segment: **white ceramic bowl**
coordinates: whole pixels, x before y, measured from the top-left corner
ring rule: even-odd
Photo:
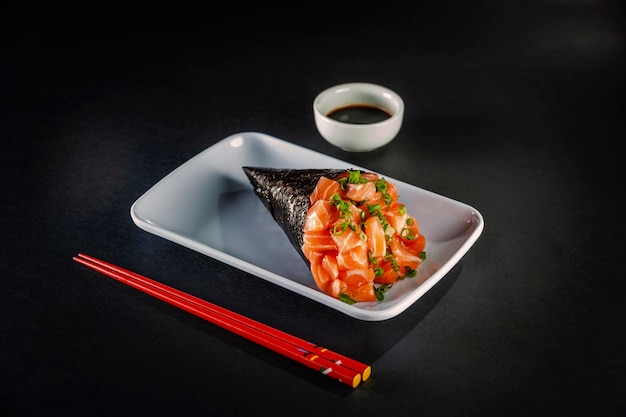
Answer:
[[[330,143],[346,151],[355,152],[368,152],[386,145],[396,137],[402,125],[404,110],[404,103],[401,97],[395,92],[385,87],[370,83],[357,82],[338,85],[329,88],[318,94],[313,103],[313,109],[316,126],[322,137]],[[373,112],[386,113],[386,116],[379,118],[367,118],[350,120],[351,115],[337,116],[336,111],[344,109],[359,111],[363,107],[368,108]]]

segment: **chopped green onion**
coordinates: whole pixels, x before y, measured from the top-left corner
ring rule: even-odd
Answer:
[[[332,235],[337,236],[342,234],[346,231],[348,227],[348,223],[347,222],[343,222],[341,223],[335,224],[332,229]]]
[[[386,194],[387,190],[387,181],[383,178],[376,181],[375,180],[376,191]]]
[[[348,183],[353,184],[363,184],[368,182],[369,181],[365,178],[361,178],[361,174],[359,170],[346,170],[349,174],[348,179]]]
[[[414,232],[410,229],[408,228],[404,228],[401,232],[400,236],[408,240],[414,240],[415,238]]]
[[[355,300],[346,294],[345,293],[341,293],[340,295],[339,293],[339,300],[348,304],[355,304],[356,302]]]
[[[374,289],[376,298],[380,301],[384,301],[384,294],[391,288],[393,284],[391,283],[389,284],[383,284],[379,286]]]
[[[406,266],[405,269],[405,273],[404,277],[415,277],[417,272],[417,270],[412,268],[408,266]]]
[[[360,180],[360,171],[358,170],[352,171],[348,170],[349,174],[348,181],[348,183],[353,184],[358,184]]]
[[[367,208],[370,215],[375,215],[378,213],[380,213],[381,207],[381,205],[380,204],[376,204],[372,205],[367,204]]]

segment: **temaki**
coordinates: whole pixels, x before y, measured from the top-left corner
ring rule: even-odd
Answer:
[[[405,278],[415,276],[416,270],[425,257],[426,238],[420,234],[417,220],[408,213],[406,207],[398,201],[397,189],[394,184],[374,173],[350,169],[299,169],[256,167],[245,166],[244,170],[256,194],[309,266],[313,277],[319,289],[334,297],[349,303],[382,300],[385,292],[393,283]]]

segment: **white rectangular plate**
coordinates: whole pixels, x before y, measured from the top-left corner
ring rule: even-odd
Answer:
[[[326,295],[317,288],[307,266],[273,218],[254,193],[242,167],[247,166],[282,168],[332,168],[372,170],[354,165],[259,132],[244,132],[229,136],[190,159],[158,182],[132,204],[130,214],[136,225],[146,231],[216,259],[326,305],[355,318],[370,321],[379,321],[394,317],[404,311],[430,289],[464,256],[481,234],[484,226],[482,215],[473,207],[380,174],[397,185],[400,201],[406,205],[410,214],[418,220],[421,232],[427,239],[427,258],[420,266],[416,277],[405,279],[397,283],[386,293],[383,301],[350,305]]]

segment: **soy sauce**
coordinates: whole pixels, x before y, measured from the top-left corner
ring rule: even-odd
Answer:
[[[326,115],[330,118],[344,123],[357,124],[368,124],[380,122],[390,118],[391,114],[380,108],[366,105],[351,105],[333,110]]]

